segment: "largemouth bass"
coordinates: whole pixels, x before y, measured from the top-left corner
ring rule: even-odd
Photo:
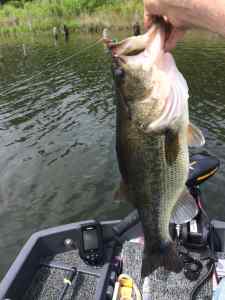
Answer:
[[[160,22],[152,25],[148,32],[140,36],[129,38],[117,43],[106,41],[111,51],[113,59],[113,70],[117,96],[117,104],[116,148],[119,166],[122,177],[121,187],[117,195],[125,194],[126,198],[137,208],[143,228],[145,242],[144,259],[144,274],[149,273],[161,265],[172,271],[179,271],[182,265],[176,251],[175,244],[170,237],[169,226],[171,218],[178,224],[187,222],[193,218],[197,212],[196,202],[187,190],[185,184],[187,179],[189,166],[189,156],[188,145],[204,145],[204,138],[200,130],[189,123],[188,100],[188,89],[186,81],[178,70],[171,54],[164,51],[164,45],[166,37],[166,26]]]

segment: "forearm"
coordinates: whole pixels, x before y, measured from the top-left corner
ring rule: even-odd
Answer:
[[[208,9],[206,17],[208,22],[208,26],[207,29],[218,33],[224,36],[225,38],[225,0],[210,0],[212,1],[207,0],[203,0],[201,1],[205,3],[205,6],[208,6]],[[200,1],[202,0],[197,0]]]
[[[145,21],[151,18],[151,15],[157,15],[166,16],[172,25],[177,28],[184,29],[195,27],[200,27],[220,34],[225,36],[225,0],[144,0],[145,12]]]
[[[175,0],[172,1],[166,0],[164,1],[168,4],[167,8],[169,12],[169,15],[172,15],[174,19],[178,18],[178,24],[186,24],[191,26],[204,28],[218,33],[225,36],[225,0],[179,0],[181,1]],[[179,10],[179,18],[177,13]],[[164,15],[167,15],[166,11]]]

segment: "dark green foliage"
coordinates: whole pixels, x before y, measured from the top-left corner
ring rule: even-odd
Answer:
[[[64,23],[71,29],[95,32],[99,32],[106,27],[115,27],[120,28],[129,26],[131,25],[134,14],[138,13],[141,17],[142,13],[142,2],[138,0],[61,0],[0,0],[0,1],[4,1],[4,5],[0,5],[0,34],[9,34],[17,32],[34,32],[51,30],[55,26],[60,27]]]
[[[103,5],[108,4],[110,4],[114,2],[111,0],[80,0],[78,1],[77,2],[78,6],[80,9],[80,11],[82,11],[86,10],[90,12],[93,12],[95,8],[96,8]]]
[[[84,11],[92,12],[97,8],[103,5],[112,4],[118,1],[108,0],[71,0],[71,5],[75,6],[77,10],[77,13],[81,13],[79,12]],[[11,5],[17,8],[23,8],[25,3],[28,2],[35,2],[35,0],[0,0],[0,4],[4,4],[6,3]],[[53,2],[56,3],[58,2],[59,6],[61,1],[54,0],[52,1],[50,0],[49,3]],[[57,13],[56,13],[57,15],[59,14]]]
[[[4,3],[7,3],[11,5],[16,8],[23,8],[24,6],[24,1],[15,0],[7,1],[5,0]]]

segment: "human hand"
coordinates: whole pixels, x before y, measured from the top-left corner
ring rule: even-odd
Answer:
[[[165,48],[166,50],[170,50],[175,47],[177,41],[182,38],[187,29],[195,27],[206,29],[210,31],[216,32],[224,36],[225,36],[225,0],[166,0],[144,0],[144,19],[145,27],[149,28],[155,17],[156,16],[162,16],[166,22],[168,22],[171,26],[171,31],[166,41]]]
[[[169,51],[176,46],[177,41],[182,38],[187,29],[191,25],[185,20],[184,13],[185,5],[185,1],[169,0],[144,0],[144,24],[146,28],[150,27],[156,16],[162,16],[166,22],[171,25],[171,30],[167,38],[165,46],[165,50]]]

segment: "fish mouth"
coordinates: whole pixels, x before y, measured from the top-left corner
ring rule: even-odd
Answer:
[[[119,66],[123,66],[127,64],[136,64],[138,63],[143,65],[150,64],[152,65],[157,59],[161,55],[165,54],[165,44],[170,35],[171,28],[170,24],[165,22],[164,20],[160,18],[154,22],[150,28],[145,34],[137,36],[133,36],[129,38],[123,40],[119,42],[113,42],[108,40],[106,44],[111,53],[114,62]]]

